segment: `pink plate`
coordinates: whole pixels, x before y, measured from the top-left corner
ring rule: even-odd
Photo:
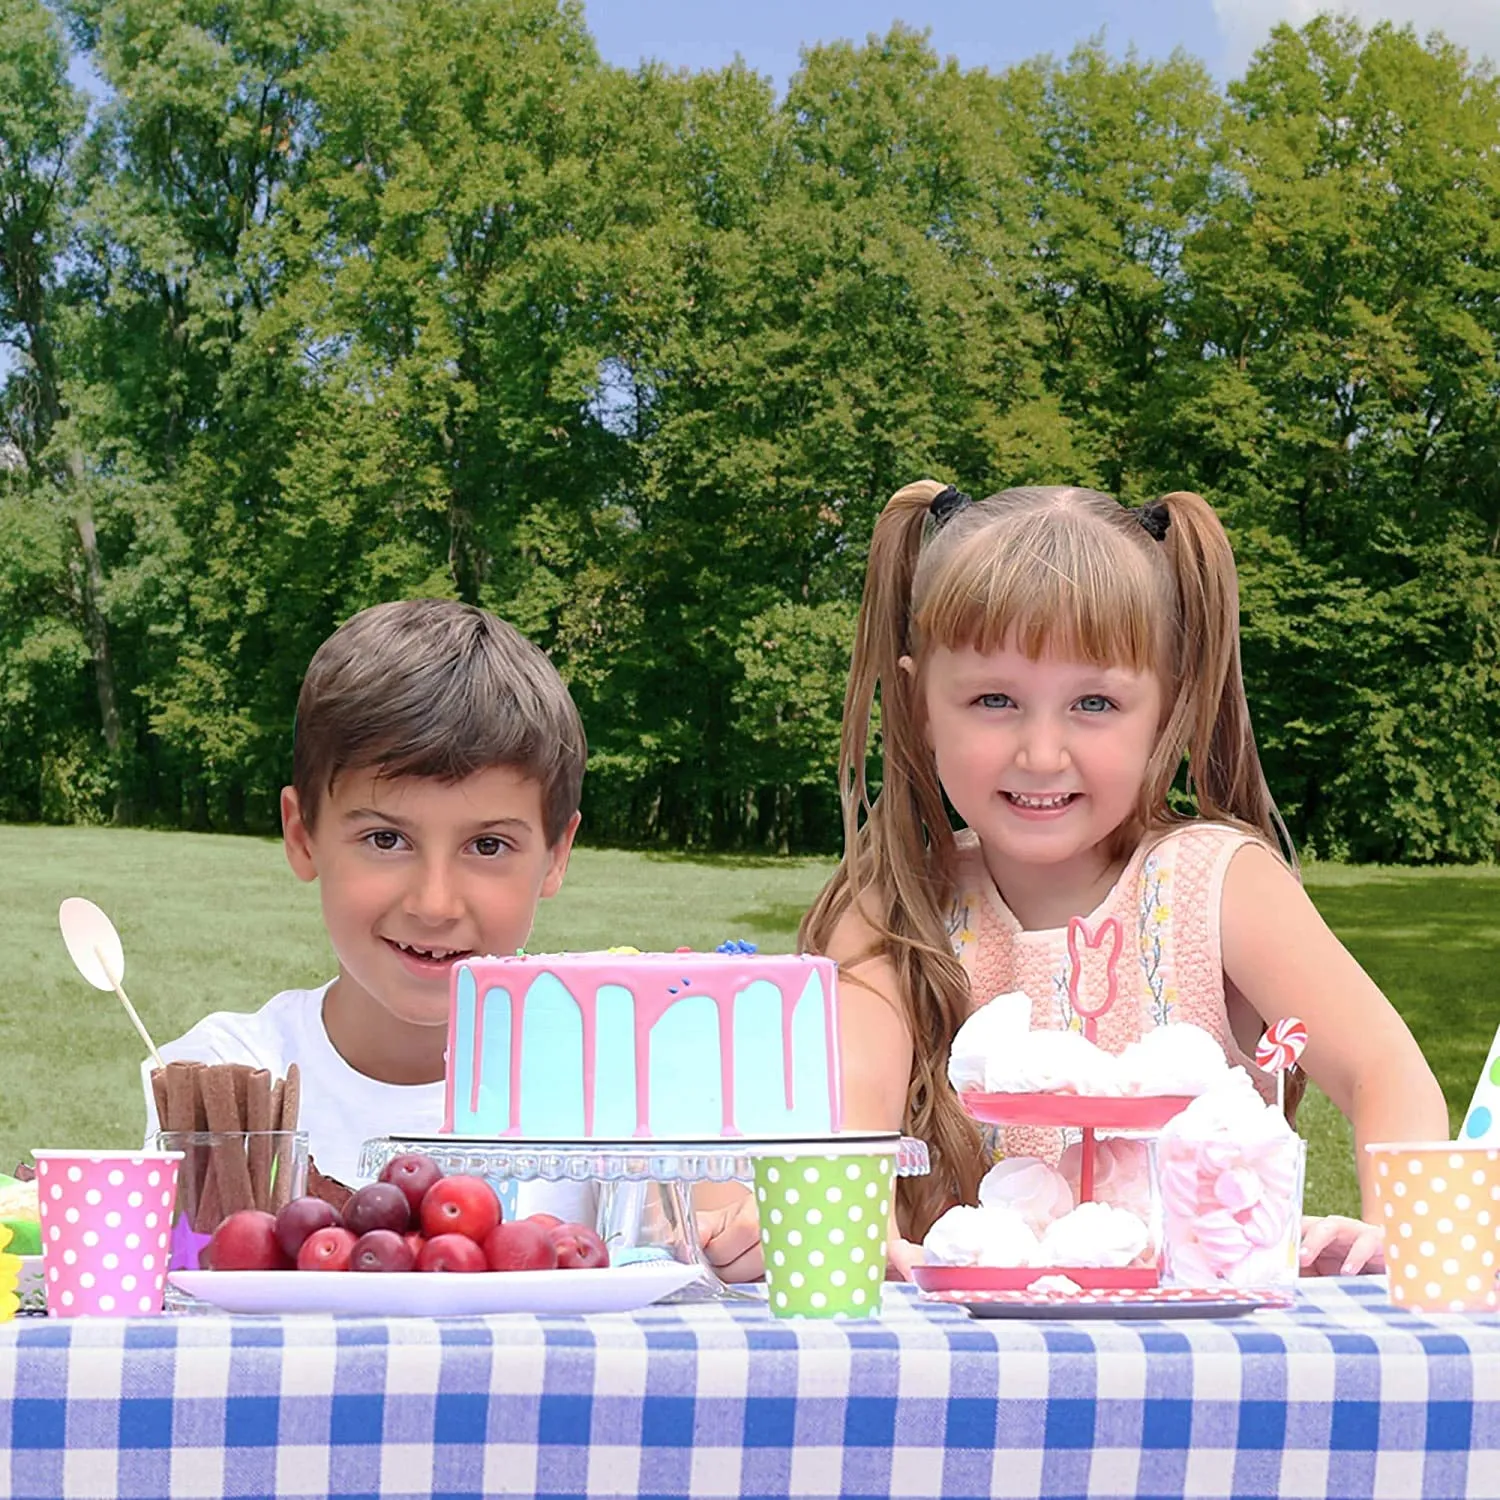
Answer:
[[[912,1267],[912,1279],[923,1293],[1023,1292],[1040,1278],[1062,1275],[1085,1289],[1155,1289],[1160,1281],[1156,1266],[1104,1267],[1005,1267],[927,1264]]]
[[[924,1294],[922,1300],[964,1306],[974,1317],[1076,1319],[1109,1319],[1218,1318],[1239,1316],[1265,1308],[1283,1308],[1292,1305],[1291,1295],[1261,1290],[1224,1288],[1159,1288],[1085,1290],[1079,1293],[996,1290],[954,1290]]]
[[[970,1116],[988,1123],[1007,1125],[1072,1126],[1105,1129],[1155,1130],[1160,1128],[1192,1102],[1192,1096],[1096,1096],[1060,1093],[1000,1093],[960,1092],[958,1098]]]

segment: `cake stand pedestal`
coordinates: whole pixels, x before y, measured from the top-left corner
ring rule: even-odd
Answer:
[[[617,1259],[670,1258],[702,1267],[702,1278],[670,1300],[725,1299],[753,1296],[722,1282],[701,1253],[688,1189],[696,1182],[751,1181],[757,1157],[772,1155],[813,1155],[888,1143],[894,1151],[897,1176],[923,1176],[931,1169],[925,1142],[891,1133],[747,1139],[641,1140],[555,1140],[460,1137],[454,1135],[379,1137],[364,1142],[359,1161],[360,1177],[375,1179],[394,1156],[415,1153],[431,1157],[447,1174],[462,1173],[521,1182],[534,1181],[596,1183],[600,1191],[595,1227]]]
[[[1079,1128],[1081,1132],[1079,1203],[1093,1201],[1097,1131],[1146,1133],[1158,1131],[1193,1101],[1190,1096],[1171,1095],[1118,1097],[1036,1093],[986,1093],[959,1092],[960,1101],[969,1116],[988,1124]],[[1045,1276],[1063,1276],[1086,1288],[1151,1288],[1159,1285],[1159,1268],[1151,1267],[1090,1268],[1040,1267],[983,1267],[985,1289],[1020,1289]],[[977,1268],[930,1267],[930,1276],[916,1278],[922,1290],[947,1290],[953,1278],[943,1273],[973,1271]]]

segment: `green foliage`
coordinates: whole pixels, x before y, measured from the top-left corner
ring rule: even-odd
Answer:
[[[839,839],[833,773],[847,653],[871,525],[891,490],[926,473],[979,492],[1025,482],[1091,482],[1134,502],[1171,488],[1200,488],[1222,509],[1241,559],[1246,674],[1270,781],[1303,848],[1317,857],[1442,862],[1489,858],[1500,840],[1496,555],[1500,550],[1500,84],[1439,38],[1327,19],[1274,31],[1243,77],[1221,91],[1193,59],[1113,59],[1097,44],[993,74],[943,63],[913,30],[808,49],[783,101],[743,66],[693,74],[603,65],[574,0],[120,0],[0,0],[0,336],[19,352],[0,393],[0,506],[0,816],[271,828],[302,668],[327,631],[366,603],[439,594],[493,607],[547,647],[580,702],[592,747],[585,816],[593,838],[678,846],[832,849]],[[90,118],[67,78],[70,38],[111,90]]]

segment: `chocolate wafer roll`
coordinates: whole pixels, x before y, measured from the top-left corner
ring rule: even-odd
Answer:
[[[151,1085],[159,1129],[168,1130],[172,1128],[169,1119],[169,1098],[166,1068],[157,1068],[151,1074]]]
[[[275,1130],[289,1133],[295,1131],[300,1107],[300,1070],[296,1062],[287,1066],[286,1077],[275,1085],[276,1102],[272,1112]],[[276,1157],[273,1165],[272,1212],[278,1211],[292,1196],[292,1175],[293,1159],[292,1144],[288,1135],[284,1135],[277,1143]]]
[[[202,1106],[195,1075],[205,1065],[195,1062],[172,1062],[165,1067],[167,1104],[161,1118],[162,1128],[175,1131],[189,1131],[204,1128],[197,1123]]]
[[[209,1130],[230,1137],[214,1144],[209,1179],[217,1194],[216,1208],[219,1220],[253,1205],[250,1171],[243,1136],[245,1125],[243,1106],[248,1076],[252,1070],[245,1064],[218,1065],[204,1069],[200,1079]]]
[[[206,1129],[206,1119],[198,1078],[206,1065],[196,1061],[173,1061],[157,1074],[163,1078],[166,1103],[160,1107],[160,1122],[163,1130],[182,1133]],[[204,1216],[202,1202],[209,1171],[209,1152],[207,1146],[193,1146],[186,1150],[179,1169],[178,1194],[190,1224],[197,1228]]]
[[[287,1067],[280,1129],[291,1131],[297,1130],[300,1111],[300,1068],[294,1061]]]
[[[263,1069],[252,1072],[246,1080],[246,1128],[249,1133],[248,1160],[253,1206],[261,1210],[269,1210],[273,1169],[273,1144],[269,1134],[271,1127],[271,1081],[269,1072]]]

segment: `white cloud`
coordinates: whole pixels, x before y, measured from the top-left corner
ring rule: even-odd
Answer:
[[[1333,4],[1316,0],[1213,0],[1214,11],[1226,44],[1224,63],[1229,76],[1241,75],[1253,52],[1265,41],[1272,26],[1283,21],[1299,27],[1323,10],[1338,9],[1357,18],[1366,28],[1381,20],[1412,25],[1420,38],[1439,30],[1451,41],[1467,49],[1476,62],[1483,55],[1500,64],[1500,0],[1342,0]]]

